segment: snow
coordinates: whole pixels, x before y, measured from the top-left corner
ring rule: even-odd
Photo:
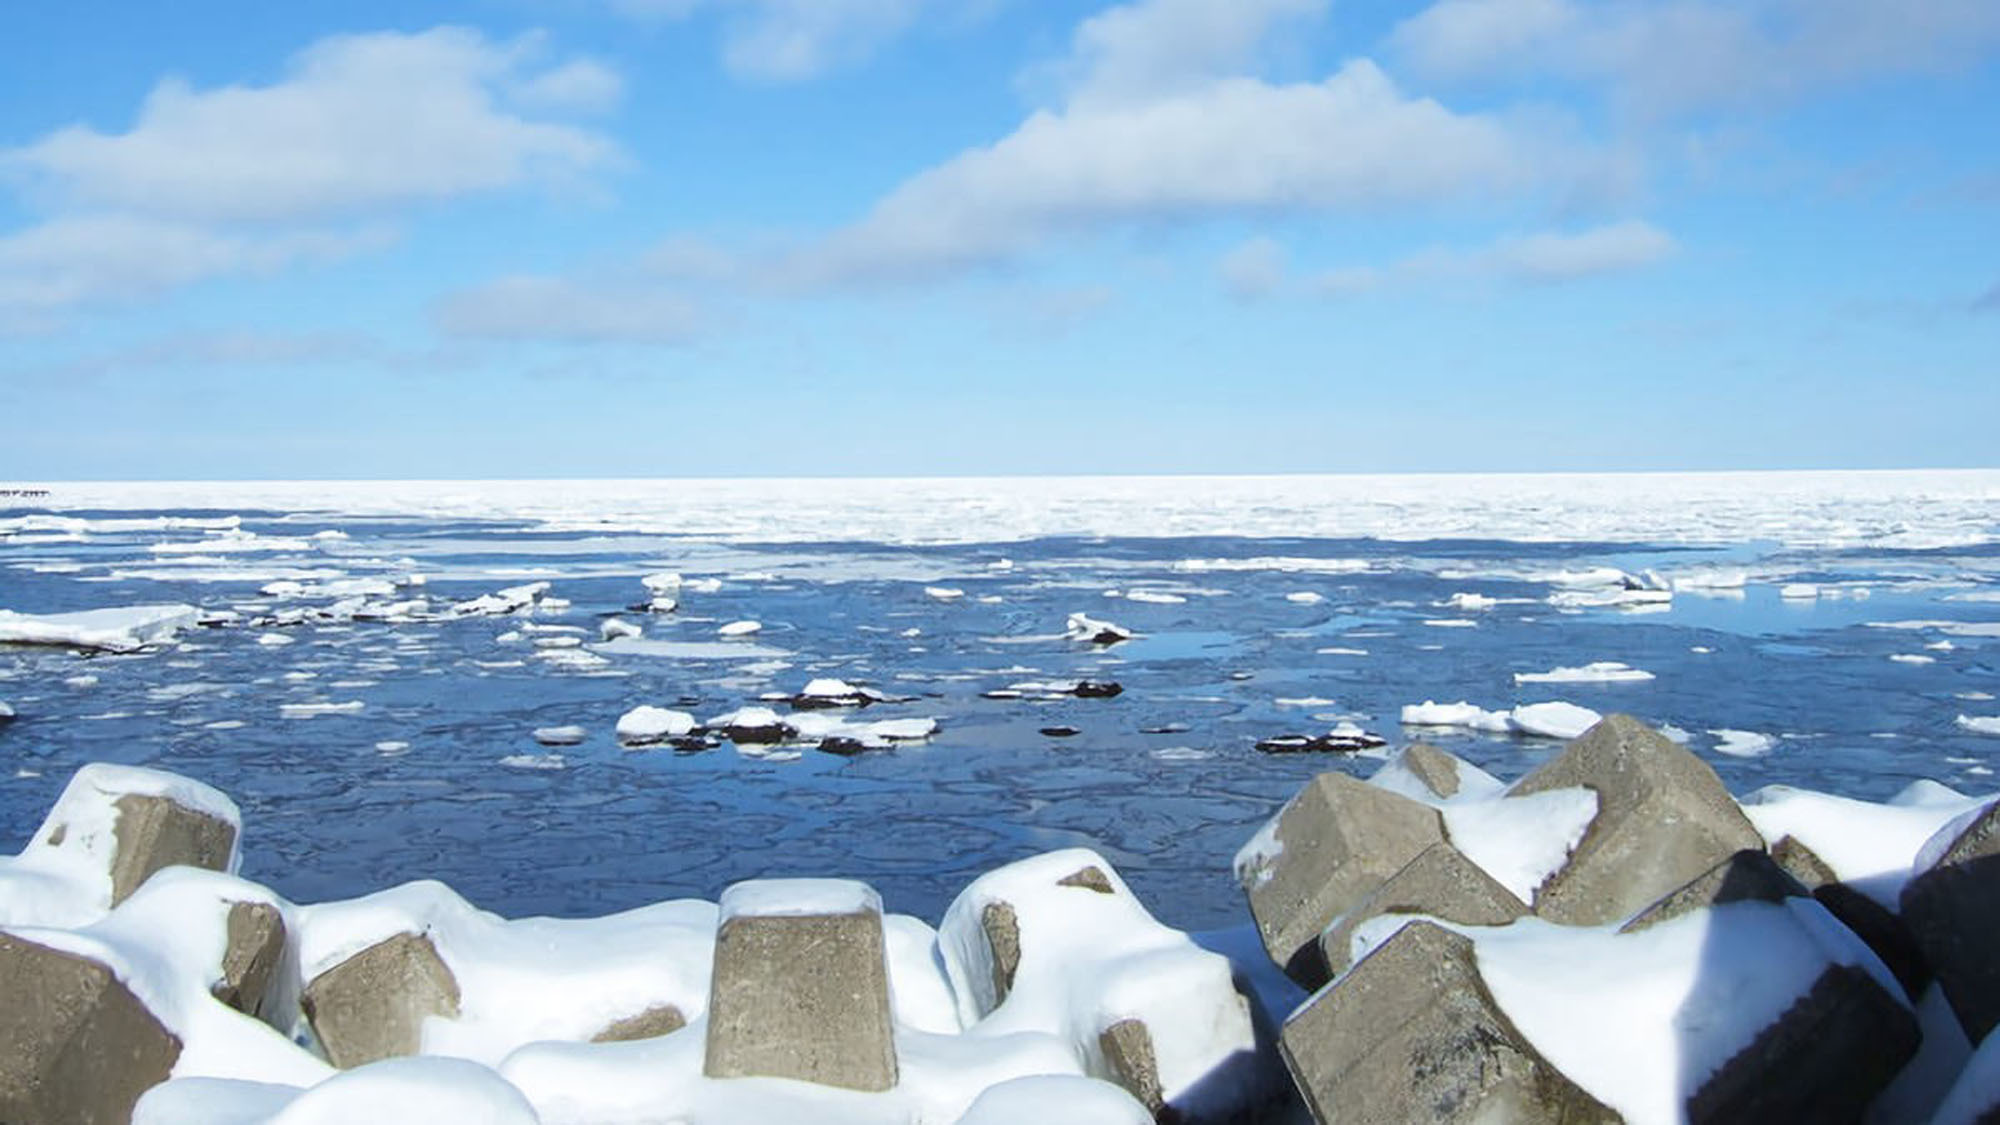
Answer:
[[[1535,891],[1564,865],[1597,814],[1597,795],[1587,788],[1577,787],[1526,795],[1438,802],[1451,844],[1526,904],[1533,904]]]
[[[478,1121],[484,1125],[540,1125],[541,1120],[520,1090],[486,1066],[449,1058],[415,1057],[383,1060],[343,1072],[309,1089],[275,1084],[217,1079],[181,1079],[153,1088],[136,1105],[132,1125],[346,1125],[363,1120],[381,1125]]]
[[[620,741],[628,743],[654,742],[671,737],[688,735],[697,725],[693,716],[686,712],[643,704],[628,711],[617,721],[615,732]]]
[[[195,607],[183,604],[153,604],[54,614],[34,615],[0,609],[0,643],[53,645],[118,652],[128,652],[171,640],[180,630],[193,627],[201,616]]]
[[[997,1083],[980,1094],[956,1125],[1019,1125],[1028,1121],[1039,1125],[1150,1125],[1155,1120],[1149,1109],[1118,1087],[1101,1081],[1062,1075],[1037,1075]]]
[[[1459,786],[1457,792],[1448,798],[1440,797],[1407,766],[1402,752],[1383,764],[1368,780],[1370,784],[1423,803],[1442,808],[1446,804],[1483,800],[1499,796],[1506,788],[1504,784],[1485,771],[1463,760],[1455,760]]]
[[[1234,988],[1230,962],[1153,919],[1102,857],[1086,849],[1067,849],[1016,862],[975,879],[951,904],[939,928],[938,948],[955,991],[968,1036],[995,1037],[1030,1032],[1051,1035],[1070,1046],[1090,1074],[1110,1077],[1098,1043],[1101,1032],[1123,1019],[1144,1021],[1152,1038],[1162,1093],[1170,1102],[1182,1097],[1198,1082],[1215,1074],[1236,1052],[1255,1049],[1248,1006]],[[981,920],[988,905],[998,902],[1012,906],[1018,926],[1020,960],[1005,1000],[996,997],[991,957]],[[1109,895],[1084,887],[1060,885],[1060,880],[1086,867],[1097,867],[1112,889]]]
[[[1623,936],[1611,928],[1561,927],[1532,918],[1503,927],[1460,929],[1475,942],[1477,962],[1489,992],[1519,1030],[1561,1071],[1634,1125],[1683,1121],[1685,1099],[1797,1000],[1833,964],[1854,964],[1875,975],[1896,996],[1894,981],[1865,947],[1811,899],[1792,899],[1780,904],[1746,900],[1696,912]],[[1379,919],[1364,926],[1355,944],[1380,940],[1399,919]]]
[[[1547,672],[1535,673],[1516,673],[1513,678],[1517,684],[1534,683],[1629,683],[1650,681],[1655,678],[1653,673],[1618,662],[1592,662],[1579,667],[1557,667]]]
[[[1979,734],[2000,736],[2000,716],[1971,716],[1960,714],[1955,718],[1955,723],[1959,728]]]
[[[801,691],[802,695],[815,698],[843,698],[861,694],[861,690],[842,680],[835,678],[822,677],[810,680]]]
[[[1273,866],[1284,850],[1282,842],[1277,838],[1278,816],[1273,816],[1234,854],[1232,869],[1239,883],[1247,886],[1262,885],[1270,880]]]
[[[1924,844],[1956,817],[1981,807],[1984,802],[1935,785],[1913,788],[1888,803],[1871,802],[1774,784],[1760,789],[1740,799],[1743,810],[1770,846],[1789,834],[1819,856],[1839,878],[1894,911]]]
[[[880,914],[882,910],[879,896],[868,884],[853,880],[822,878],[753,879],[734,884],[724,891],[719,904],[721,921],[742,917],[782,917],[823,915]]]
[[[1724,728],[1708,731],[1718,739],[1713,748],[1718,753],[1734,757],[1745,758],[1759,757],[1768,753],[1775,747],[1777,740],[1771,735],[1748,731]]]
[[[1977,1125],[1991,1120],[1993,1108],[2000,1105],[2000,1035],[1989,1034],[1971,1057],[1938,1108],[1930,1125]]]
[[[1400,723],[1406,726],[1462,727],[1468,729],[1499,733],[1508,732],[1511,728],[1507,713],[1488,711],[1467,702],[1441,704],[1427,700],[1421,704],[1404,705],[1400,713]]]
[[[763,627],[761,623],[753,620],[739,620],[722,625],[717,631],[718,635],[727,638],[744,637],[756,634],[761,631]]]

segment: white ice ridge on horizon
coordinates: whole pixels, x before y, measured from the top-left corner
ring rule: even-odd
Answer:
[[[204,510],[526,520],[548,531],[660,533],[730,541],[811,542],[862,540],[896,543],[993,542],[1068,535],[1371,538],[1406,541],[1461,537],[1536,542],[1629,541],[1711,544],[1771,539],[1795,548],[1945,548],[2000,542],[2000,469],[1958,470],[1677,473],[835,479],[249,482],[36,482],[62,516],[33,515],[0,519],[0,538],[58,527],[69,533],[131,532],[133,520],[85,518],[93,511]]]

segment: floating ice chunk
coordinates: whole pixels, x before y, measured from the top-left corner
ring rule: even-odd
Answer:
[[[533,605],[546,594],[551,587],[549,582],[543,581],[507,588],[470,600],[457,603],[450,608],[450,614],[455,617],[500,615],[518,612]]]
[[[710,594],[719,592],[723,584],[720,578],[711,577],[707,578],[689,579],[684,584],[684,589],[689,592],[703,594]]]
[[[395,740],[385,740],[374,743],[374,748],[379,752],[386,755],[400,754],[409,750],[411,744],[407,741]]]
[[[1550,606],[1567,609],[1622,608],[1640,608],[1670,604],[1673,596],[1672,590],[1642,588],[1618,587],[1606,590],[1563,590],[1549,596],[1546,600]]]
[[[1336,647],[1315,648],[1316,655],[1359,656],[1369,656],[1368,650],[1350,647]]]
[[[1488,711],[1467,702],[1441,704],[1428,700],[1421,704],[1404,705],[1400,713],[1400,723],[1406,726],[1460,727],[1473,730],[1501,733],[1511,730],[1508,716],[1505,712]]]
[[[938,586],[925,586],[924,593],[930,598],[941,601],[950,601],[959,599],[964,597],[965,593],[964,589]]]
[[[656,742],[667,738],[684,736],[692,732],[696,725],[694,717],[686,712],[642,704],[625,713],[617,722],[615,732],[620,741],[629,744]]]
[[[1132,590],[1125,595],[1127,600],[1136,602],[1156,604],[1183,604],[1188,600],[1185,596],[1164,592],[1145,590]]]
[[[294,638],[280,632],[266,632],[260,634],[257,639],[258,645],[273,647],[289,645],[294,643]]]
[[[323,716],[357,714],[364,710],[365,702],[358,700],[339,702],[327,702],[323,701],[302,703],[281,704],[280,710],[281,717],[289,719],[309,719]]]
[[[553,771],[565,769],[567,765],[565,757],[561,753],[533,754],[524,753],[502,756],[497,763],[504,768]]]
[[[13,707],[4,700],[0,700],[0,722],[11,720],[17,717],[17,713]]]
[[[1284,594],[1285,600],[1296,604],[1309,605],[1315,605],[1324,602],[1324,596],[1314,591],[1297,591]]]
[[[1785,600],[1797,600],[1801,601],[1818,599],[1821,595],[1821,590],[1819,586],[1811,583],[1788,583],[1780,587],[1780,597]]]
[[[2000,736],[2000,716],[1969,716],[1961,714],[1957,716],[1955,722],[1958,727],[1979,734]]]
[[[1068,614],[1064,634],[1068,639],[1103,644],[1110,644],[1129,639],[1134,635],[1131,631],[1115,624],[1092,618],[1082,612]]]
[[[583,727],[574,725],[543,727],[534,729],[532,733],[535,740],[543,745],[556,746],[566,746],[579,744],[584,741],[587,733]]]
[[[1523,734],[1563,739],[1578,738],[1603,718],[1598,712],[1570,703],[1557,701],[1518,706],[1509,713],[1509,721],[1513,729]]]
[[[1457,619],[1427,619],[1422,622],[1425,626],[1443,628],[1472,628],[1477,626],[1478,622],[1468,619],[1459,618]]]
[[[640,581],[644,587],[654,595],[674,595],[682,589],[684,584],[683,576],[677,572],[668,571],[651,574],[642,577]]]
[[[1745,588],[1749,580],[1748,572],[1739,568],[1717,568],[1692,570],[1675,576],[1672,581],[1673,588],[1677,590],[1704,591],[1733,591]]]
[[[201,614],[195,607],[183,604],[154,604],[54,614],[34,615],[0,609],[0,643],[39,644],[119,652],[128,652],[171,640],[179,631],[196,625]]]
[[[810,680],[801,691],[800,695],[818,698],[842,698],[862,695],[862,690],[842,680],[836,678],[823,677]]]
[[[600,624],[600,638],[606,642],[622,637],[640,638],[644,635],[641,627],[617,618],[608,618]]]
[[[206,538],[191,541],[155,543],[147,548],[154,554],[226,554],[311,550],[313,545],[309,540],[289,537],[268,537],[236,529],[209,531]]]
[[[1578,667],[1559,667],[1543,673],[1516,673],[1513,678],[1517,684],[1534,683],[1624,683],[1649,681],[1655,678],[1653,673],[1618,662],[1594,662]]]
[[[752,620],[739,620],[722,625],[717,631],[718,635],[729,638],[750,636],[760,632],[763,626],[760,622]]]
[[[1499,599],[1474,592],[1461,591],[1453,594],[1444,604],[1450,607],[1464,611],[1481,611],[1493,608],[1499,604]]]
[[[1708,731],[1716,737],[1715,752],[1730,756],[1747,758],[1763,756],[1776,746],[1776,739],[1772,736],[1755,732],[1725,728]]]

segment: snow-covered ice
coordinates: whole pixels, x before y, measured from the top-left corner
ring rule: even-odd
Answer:
[[[0,609],[0,643],[51,645],[119,652],[127,652],[169,641],[179,632],[195,625],[200,615],[195,607],[182,604],[167,604],[109,608],[57,614],[28,614]]]

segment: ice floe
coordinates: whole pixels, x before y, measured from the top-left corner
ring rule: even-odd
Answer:
[[[186,604],[157,604],[38,615],[0,610],[0,643],[49,645],[118,652],[128,652],[169,641],[180,632],[197,624],[201,611]]]
[[[1546,672],[1536,673],[1515,673],[1513,678],[1517,684],[1536,683],[1626,683],[1652,681],[1655,677],[1653,673],[1618,662],[1593,662],[1577,667],[1558,667]]]
[[[1709,731],[1716,739],[1713,749],[1718,753],[1734,757],[1746,758],[1759,757],[1769,753],[1776,745],[1777,739],[1771,735],[1748,731],[1724,728]]]

